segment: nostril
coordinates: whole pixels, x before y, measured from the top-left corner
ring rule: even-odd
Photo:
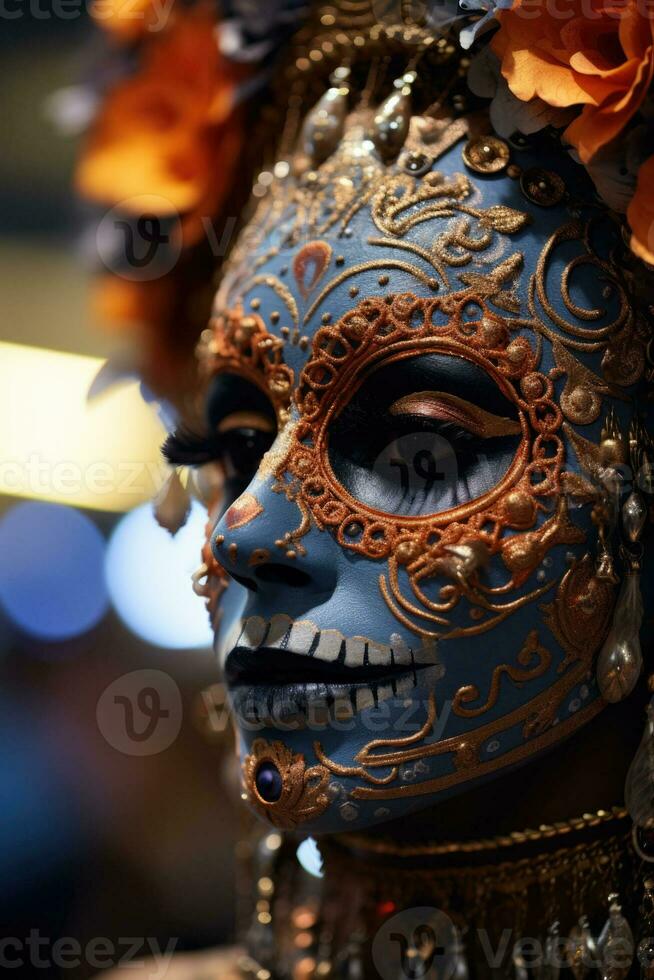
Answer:
[[[258,592],[258,584],[251,578],[237,574],[230,570],[225,569],[228,575],[238,583],[247,589],[254,592]]]
[[[258,567],[255,574],[258,579],[264,582],[275,584],[279,584],[298,588],[307,586],[311,581],[310,575],[298,568],[278,563],[265,563]]]

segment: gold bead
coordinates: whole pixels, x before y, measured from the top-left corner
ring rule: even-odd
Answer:
[[[542,207],[552,207],[559,203],[565,195],[565,183],[559,175],[551,171],[540,168],[530,168],[522,173],[520,181],[522,191],[529,200]]]
[[[494,136],[487,135],[474,138],[468,141],[462,152],[463,162],[473,171],[484,174],[497,173],[505,169],[509,162],[510,156],[509,146],[502,140]]]

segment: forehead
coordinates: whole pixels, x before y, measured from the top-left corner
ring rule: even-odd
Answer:
[[[447,123],[414,117],[406,149],[391,166],[384,165],[365,136],[365,128],[353,119],[341,149],[316,171],[272,180],[269,190],[236,247],[216,299],[216,314],[237,310],[258,316],[269,335],[280,343],[283,362],[292,370],[294,386],[313,352],[314,344],[345,318],[364,312],[366,303],[396,305],[398,297],[415,297],[429,314],[436,329],[430,333],[433,343],[440,327],[457,322],[458,339],[466,349],[466,323],[502,322],[514,337],[525,336],[540,360],[540,371],[553,369],[576,376],[577,402],[589,401],[589,376],[622,385],[634,383],[643,367],[642,353],[634,337],[633,318],[618,277],[609,260],[616,233],[609,220],[598,215],[587,180],[573,162],[549,151],[547,140],[540,138],[530,147],[516,147],[490,136],[471,137],[464,120]],[[620,355],[627,345],[630,349],[629,360]]]

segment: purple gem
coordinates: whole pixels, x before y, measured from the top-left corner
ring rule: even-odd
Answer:
[[[273,803],[279,800],[282,792],[282,777],[277,767],[271,761],[265,761],[258,767],[255,778],[255,782],[257,791],[262,800],[269,803]]]

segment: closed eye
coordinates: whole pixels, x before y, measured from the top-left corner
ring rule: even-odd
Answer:
[[[517,420],[492,414],[476,405],[449,393],[434,391],[415,392],[398,399],[389,407],[389,415],[394,416],[405,416],[420,417],[446,423],[458,424],[468,431],[483,439],[521,434],[521,426]]]

